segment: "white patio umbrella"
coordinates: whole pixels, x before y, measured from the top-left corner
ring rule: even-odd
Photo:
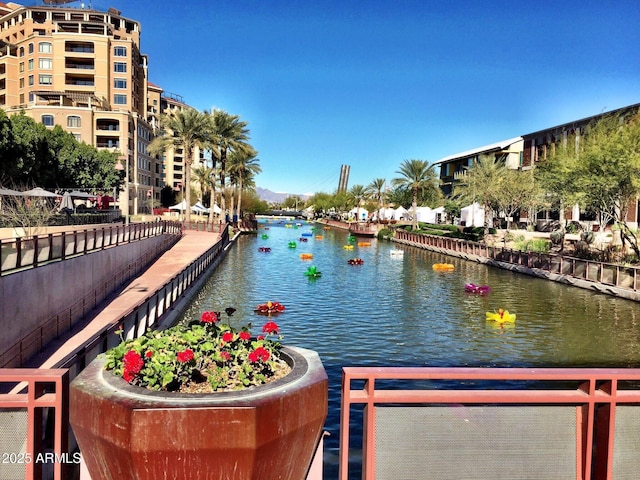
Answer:
[[[0,195],[5,196],[21,196],[22,194],[22,192],[10,189],[8,189],[0,188]]]
[[[71,213],[75,211],[75,207],[70,193],[69,192],[65,192],[63,196],[59,206],[58,211],[59,212],[65,211],[65,213]]]
[[[97,195],[95,195],[75,190],[70,192],[70,196],[73,198],[89,199],[93,199],[97,198]]]

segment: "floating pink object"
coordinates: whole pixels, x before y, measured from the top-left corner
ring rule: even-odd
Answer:
[[[470,283],[469,284],[465,284],[464,288],[466,292],[478,294],[483,295],[488,294],[490,291],[490,287],[487,285],[480,286]]]

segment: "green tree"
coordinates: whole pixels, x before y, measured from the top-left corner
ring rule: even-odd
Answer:
[[[627,212],[630,204],[634,204],[640,192],[640,113],[628,119],[623,119],[613,115],[604,116],[591,125],[583,139],[579,148],[578,165],[575,181],[576,188],[582,193],[586,208],[590,208],[602,215],[612,218],[620,230],[623,244],[628,243],[636,255],[640,257],[637,234],[627,225]]]
[[[193,168],[193,179],[198,183],[200,192],[200,198],[204,201],[206,193],[211,189],[212,179],[213,172],[211,168],[203,165]]]
[[[161,129],[158,136],[149,144],[148,150],[153,155],[162,154],[170,147],[177,149],[182,148],[184,152],[185,170],[185,183],[186,201],[185,218],[186,222],[190,223],[191,189],[191,168],[194,158],[195,147],[204,148],[205,144],[209,138],[209,134],[211,130],[210,116],[191,108],[171,110],[167,113],[160,116]]]
[[[427,161],[415,159],[403,161],[399,169],[396,173],[400,174],[400,177],[393,179],[392,183],[397,187],[410,189],[412,194],[412,228],[417,231],[418,225],[417,216],[418,196],[420,191],[425,192],[430,191],[432,195],[437,196],[438,184],[438,179],[434,165],[430,165]]]
[[[493,206],[497,205],[499,197],[505,181],[507,169],[505,165],[503,157],[496,159],[492,153],[485,155],[480,155],[478,159],[460,176],[455,186],[454,194],[464,202],[475,203],[479,203],[484,208],[484,232],[487,236],[489,232],[489,221],[490,215],[494,210]]]

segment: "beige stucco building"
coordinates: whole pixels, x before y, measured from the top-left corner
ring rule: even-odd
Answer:
[[[122,16],[120,12],[112,8],[105,12],[84,8],[46,6],[26,7],[13,3],[0,3],[0,107],[9,115],[23,111],[27,115],[49,127],[58,125],[70,132],[80,141],[121,154],[123,165],[128,166],[129,191],[121,192],[120,207],[124,210],[127,204],[129,214],[144,213],[151,207],[151,199],[159,200],[163,181],[161,164],[146,151],[153,136],[153,105],[149,106],[147,57],[140,52],[140,23]]]

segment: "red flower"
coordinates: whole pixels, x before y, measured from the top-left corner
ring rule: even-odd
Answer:
[[[230,353],[226,351],[222,351],[221,350],[220,355],[224,362],[225,361],[229,361],[231,357]]]
[[[216,313],[211,311],[206,311],[208,312],[203,312],[200,319],[201,323],[215,323],[218,321],[218,317]]]
[[[194,358],[194,353],[191,349],[187,349],[177,354],[177,360],[182,363],[184,363],[188,362]]]
[[[123,359],[124,369],[134,374],[138,374],[144,365],[144,362],[139,354],[135,350],[130,350],[124,355]]]
[[[239,338],[242,340],[246,341],[250,339],[251,337],[250,333],[246,331],[242,330],[244,331],[239,332]]]
[[[264,340],[264,336],[263,335],[259,335],[257,338],[257,340]]]
[[[268,333],[266,334],[275,333],[277,334],[279,332],[279,328],[277,324],[273,321],[269,321],[264,325],[262,329],[263,333]]]
[[[260,361],[260,360],[264,362],[268,361],[270,357],[270,352],[266,349],[263,347],[259,347],[254,350],[254,351],[250,353],[248,357],[250,361],[250,362],[254,363]]]
[[[135,374],[134,374],[127,370],[126,369],[123,373],[123,378],[126,382],[130,383],[135,378]]]
[[[149,351],[146,352],[145,355],[146,358],[151,358],[153,354],[153,352],[149,350]]]
[[[232,342],[234,338],[234,334],[232,332],[226,331],[222,336],[222,340],[225,342]]]

